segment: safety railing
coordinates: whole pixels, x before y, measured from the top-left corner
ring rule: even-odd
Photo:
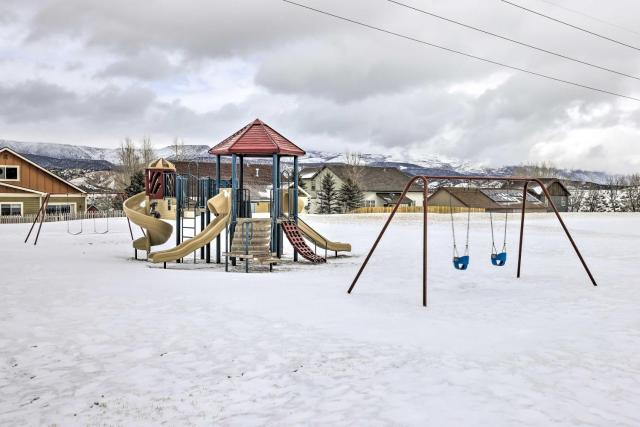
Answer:
[[[48,213],[46,214],[43,222],[54,222],[69,221],[89,219],[116,218],[126,217],[123,210],[115,210],[113,211],[78,213],[66,213],[62,214]],[[38,216],[39,215],[33,214],[34,215],[14,216],[0,216],[0,225],[5,224],[16,224],[33,223]]]

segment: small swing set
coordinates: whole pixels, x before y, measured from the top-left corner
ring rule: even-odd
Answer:
[[[84,217],[81,215],[79,219],[80,223],[80,227],[75,231],[71,231],[71,212],[69,212],[69,215],[66,220],[66,228],[67,233],[74,236],[79,235],[84,233]],[[108,213],[104,218],[106,221],[106,225],[103,230],[99,231],[97,225],[96,216],[91,214],[93,221],[93,234],[106,234],[110,232],[109,225],[109,218]],[[69,195],[67,192],[66,205],[71,206],[69,202]],[[110,194],[108,193],[96,193],[99,194]]]
[[[422,305],[426,307],[427,303],[428,263],[427,261],[428,247],[428,188],[430,180],[464,180],[468,182],[475,181],[497,181],[517,183],[523,183],[519,245],[516,277],[520,279],[521,273],[523,241],[527,197],[529,183],[535,183],[540,187],[577,256],[594,287],[598,285],[554,203],[545,185],[540,179],[529,177],[461,176],[436,176],[420,175],[413,177],[408,183],[398,200],[402,200],[411,187],[419,180],[423,186],[423,247],[422,262],[423,266],[422,285]],[[467,216],[466,240],[464,251],[461,256],[458,250],[455,233],[455,227],[453,213],[451,213],[451,220],[453,243],[453,264],[456,270],[467,270],[469,266],[469,245],[470,211],[468,211]],[[507,256],[506,244],[508,213],[505,211],[504,236],[502,248],[498,251],[495,240],[493,215],[490,211],[491,233],[492,237],[491,262],[494,266],[501,267],[506,264]],[[381,230],[349,288],[347,292],[351,294],[355,286],[388,227],[398,210],[400,204],[396,204]]]
[[[37,245],[42,226],[47,216],[47,208],[50,206],[55,206],[50,203],[51,194],[46,194],[28,233],[23,243],[27,243],[35,227],[35,225],[39,223],[33,245]],[[71,224],[71,209],[68,214],[62,213],[62,218],[66,223],[66,230],[67,234],[75,236],[85,233],[84,219],[89,219],[84,216],[79,216],[79,228],[72,229]],[[104,218],[106,222],[104,229],[99,229],[97,223],[97,219],[95,215],[92,216],[93,222],[93,233],[90,234],[103,235],[110,232],[109,216],[107,214]],[[114,192],[104,192],[102,193],[85,193],[88,195],[114,195],[122,197],[124,193]],[[69,194],[67,192],[66,197],[66,205],[71,206]],[[129,228],[132,240],[133,238],[133,234],[129,223]]]

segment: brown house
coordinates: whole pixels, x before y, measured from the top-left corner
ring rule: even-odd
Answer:
[[[518,190],[506,189],[481,188],[442,187],[429,196],[428,201],[430,206],[445,206],[483,209],[487,212],[515,212],[521,210],[522,202],[522,192]],[[526,205],[525,207],[527,211],[546,212],[546,206],[532,195],[527,195]]]
[[[0,216],[19,216],[36,214],[40,208],[46,195],[50,194],[47,210],[47,214],[85,213],[86,209],[86,192],[61,178],[23,156],[8,148],[0,148]]]

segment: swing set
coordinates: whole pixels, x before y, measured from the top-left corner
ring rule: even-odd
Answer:
[[[97,223],[97,219],[94,214],[91,218],[87,218],[83,214],[79,218],[80,221],[79,228],[72,229],[71,224],[71,211],[69,208],[69,213],[62,213],[62,218],[66,223],[66,230],[67,234],[75,236],[85,233],[84,224],[84,220],[87,219],[93,219],[93,233],[90,234],[103,235],[110,232],[109,216],[108,215],[104,217],[106,223],[104,229],[99,229]],[[35,225],[39,223],[33,244],[37,245],[42,225],[45,221],[47,215],[47,208],[50,206],[55,206],[50,203],[51,194],[47,194],[42,203],[27,235],[23,243],[27,243],[35,227]],[[101,193],[85,193],[88,195],[99,195],[103,196],[108,195],[114,195],[122,197],[124,193],[111,192],[105,192]],[[69,195],[67,192],[65,205],[71,206]],[[133,239],[133,234],[129,223],[129,227],[132,239]]]
[[[423,186],[423,247],[422,262],[423,266],[422,285],[422,305],[426,307],[427,303],[428,263],[427,261],[428,247],[428,188],[430,180],[464,180],[468,182],[475,181],[495,181],[523,183],[517,271],[516,277],[520,279],[521,273],[523,244],[526,204],[529,183],[534,183],[540,186],[549,204],[589,278],[593,286],[597,286],[595,279],[585,261],[554,203],[545,185],[540,179],[528,177],[454,176],[441,176],[421,175],[413,177],[408,183],[398,200],[403,199],[408,191],[417,181],[421,181]],[[465,249],[461,257],[458,251],[455,233],[455,227],[453,213],[451,219],[453,242],[453,265],[458,270],[466,270],[469,265],[469,243],[470,211],[467,215],[467,223]],[[504,236],[502,248],[499,253],[495,243],[493,218],[492,212],[490,216],[492,237],[491,264],[500,267],[505,265],[507,260],[506,241],[508,215],[505,211]],[[347,292],[351,293],[392,220],[401,204],[396,204],[376,239],[349,288]]]
[[[449,208],[452,234],[453,248],[453,264],[455,269],[460,270],[467,270],[470,261],[469,248],[469,239],[471,212],[470,210],[467,211],[466,236],[464,251],[462,256],[459,255],[455,230],[455,224],[453,212],[452,197],[449,192]],[[508,209],[505,209],[504,226],[504,236],[501,250],[499,252],[496,246],[494,229],[493,212],[489,211],[491,235],[491,264],[495,266],[501,267],[505,265],[507,260],[507,248],[506,250],[507,241]]]

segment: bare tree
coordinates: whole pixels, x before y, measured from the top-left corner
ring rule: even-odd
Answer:
[[[516,168],[514,172],[515,176],[530,176],[540,178],[560,178],[560,170],[551,163],[552,162],[543,161],[538,163],[530,163],[522,165]]]
[[[618,212],[624,210],[620,199],[621,193],[621,189],[624,185],[624,180],[619,177],[610,177],[607,181],[607,192],[609,200],[609,204],[612,212]]]
[[[344,155],[345,159],[345,163],[347,167],[347,174],[349,179],[354,183],[360,187],[362,183],[361,181],[364,173],[363,160],[363,155],[359,152],[353,152],[347,151]]]
[[[129,184],[132,176],[142,168],[141,160],[137,149],[131,138],[127,137],[122,141],[118,151],[118,156],[121,172],[119,182],[118,184],[123,188]]]
[[[640,212],[640,174],[634,174],[625,178],[626,190],[627,195],[626,200],[626,204],[629,211],[634,212]]]
[[[568,205],[569,211],[574,212],[580,212],[583,206],[586,193],[586,191],[581,189],[575,188],[571,193],[568,200]]]
[[[151,138],[148,136],[144,136],[141,142],[140,153],[141,159],[142,157],[142,162],[144,166],[148,166],[152,161],[156,159],[156,155],[155,151],[152,146],[151,142]]]
[[[604,211],[604,199],[603,195],[601,191],[597,189],[590,189],[585,196],[583,206],[585,211],[590,212],[599,212]]]
[[[180,161],[184,160],[185,154],[184,141],[182,140],[177,137],[175,137],[172,145],[171,146],[174,153],[174,160],[179,161]]]

